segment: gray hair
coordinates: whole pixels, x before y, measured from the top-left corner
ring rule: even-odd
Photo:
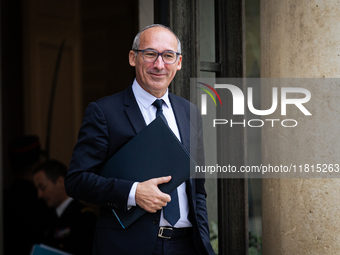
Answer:
[[[154,24],[146,27],[138,33],[134,39],[132,46],[132,50],[138,50],[138,49],[140,45],[140,36],[142,32],[150,28],[155,27],[162,27],[168,30],[176,37],[177,41],[177,52],[181,54],[181,44],[179,39],[172,30],[168,27],[161,24]],[[137,55],[137,52],[134,53]]]

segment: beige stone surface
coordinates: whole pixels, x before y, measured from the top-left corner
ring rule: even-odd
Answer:
[[[311,100],[306,106],[313,116],[305,116],[297,109],[289,108],[289,117],[297,120],[299,124],[296,128],[266,127],[262,128],[262,163],[275,165],[304,164],[315,165],[319,163],[326,164],[339,164],[340,160],[340,88],[338,80],[329,78],[340,78],[340,2],[328,0],[304,0],[300,1],[292,0],[261,0],[261,76],[269,78],[320,78],[306,87],[312,94]],[[308,173],[303,173],[297,178],[264,179],[262,187],[263,219],[263,255],[296,254],[340,254],[340,221],[339,217],[340,197],[340,178],[323,178],[332,176],[332,174],[323,174],[316,178]],[[267,109],[271,104],[271,91],[268,87],[262,87],[262,103],[263,109]],[[281,112],[277,111],[270,117],[282,119]]]
[[[261,77],[300,78],[329,78],[340,77],[340,71],[339,67],[340,57],[340,16],[339,14],[340,6],[339,0],[261,0]]]

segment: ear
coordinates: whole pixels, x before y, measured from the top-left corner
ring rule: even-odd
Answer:
[[[63,176],[59,176],[56,181],[56,184],[64,186],[64,184],[65,178]]]
[[[129,53],[129,64],[134,67],[136,64],[136,60],[135,51],[132,51],[132,49]]]
[[[181,64],[182,60],[182,55],[179,55],[179,58],[177,62],[177,70],[180,70],[182,66]]]

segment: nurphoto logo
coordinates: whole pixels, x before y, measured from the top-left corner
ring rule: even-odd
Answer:
[[[268,109],[256,109],[253,102],[253,87],[247,87],[247,102],[248,110],[253,114],[259,116],[266,116],[274,113],[278,107],[278,100],[280,99],[281,112],[281,116],[287,116],[287,105],[294,105],[306,116],[310,116],[312,115],[304,105],[306,103],[311,100],[311,95],[310,91],[304,88],[294,87],[280,87],[280,97],[278,95],[278,87],[272,87],[272,106]],[[196,82],[204,87],[197,86],[197,88],[205,92],[201,94],[201,114],[206,116],[208,111],[207,106],[207,94],[211,97],[217,107],[217,103],[214,95],[218,98],[221,108],[223,105],[220,95],[215,89],[220,89],[219,91],[227,90],[232,96],[233,115],[245,115],[245,96],[242,90],[238,86],[230,84],[215,84],[213,86],[200,82]],[[270,123],[273,128],[276,122],[280,122],[283,127],[294,127],[298,125],[297,120],[293,119],[251,119],[247,121],[245,119],[241,122],[236,122],[231,119],[215,118],[217,119],[213,119],[213,126],[220,125],[230,124],[230,128],[236,125],[243,125],[245,128],[247,123],[249,127],[262,127],[266,122]],[[288,98],[288,95],[300,96],[297,98]]]

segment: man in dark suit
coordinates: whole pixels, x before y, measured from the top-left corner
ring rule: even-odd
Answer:
[[[204,179],[190,179],[180,185],[176,191],[176,195],[163,193],[158,189],[158,185],[170,181],[171,177],[167,176],[148,180],[144,182],[136,183],[126,180],[111,178],[105,178],[98,175],[98,171],[105,162],[155,118],[159,114],[163,114],[173,132],[188,150],[191,142],[191,155],[198,160],[199,165],[204,165],[201,118],[198,109],[187,101],[168,92],[168,86],[181,66],[182,60],[180,42],[177,37],[169,28],[159,25],[153,25],[146,28],[136,36],[132,49],[129,54],[129,63],[136,68],[136,78],[131,86],[122,92],[96,101],[88,106],[73,154],[68,173],[65,181],[67,193],[73,197],[101,205],[101,210],[97,222],[93,253],[97,255],[112,254],[214,254],[209,241],[209,231],[206,207],[206,193],[204,187]],[[122,228],[111,209],[127,211],[132,210],[136,204],[148,212],[126,229]],[[165,213],[172,205],[176,205],[176,213]]]
[[[67,171],[67,167],[59,161],[53,160],[48,160],[38,166],[34,171],[33,179],[35,185],[38,190],[38,196],[46,201],[48,207],[56,209],[52,211],[47,219],[42,240],[40,242],[53,247],[77,255],[81,255],[92,254],[92,245],[96,221],[96,216],[92,208],[83,204],[82,203],[67,196],[64,185],[64,181]]]

